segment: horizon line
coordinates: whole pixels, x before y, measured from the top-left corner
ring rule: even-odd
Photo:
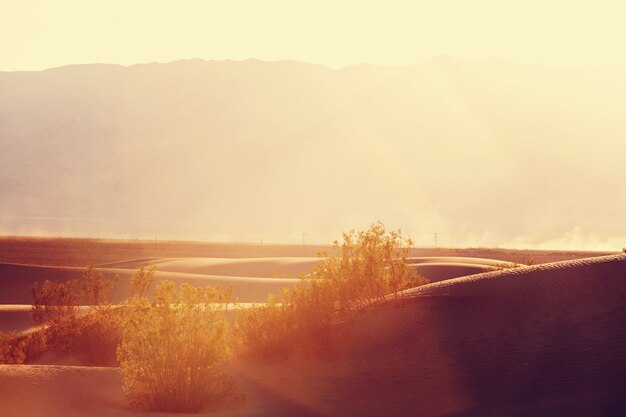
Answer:
[[[264,64],[279,64],[290,63],[322,67],[330,71],[339,71],[355,67],[363,66],[381,68],[404,68],[417,67],[432,61],[439,61],[443,60],[473,62],[498,62],[523,67],[543,67],[549,69],[560,69],[589,71],[589,68],[581,68],[572,66],[562,67],[539,62],[531,63],[524,63],[497,57],[481,58],[472,58],[463,56],[447,54],[438,54],[414,63],[400,64],[382,64],[363,62],[350,64],[342,66],[335,66],[301,60],[285,58],[272,60],[253,57],[241,59],[225,58],[221,59],[215,58],[204,58],[200,57],[188,58],[183,57],[170,60],[160,60],[137,62],[128,64],[109,62],[88,62],[70,63],[48,67],[35,69],[4,69],[0,68],[0,72],[5,73],[34,72],[42,72],[70,67],[89,66],[112,66],[124,68],[129,68],[150,65],[165,65],[184,62],[195,61],[200,61],[204,63],[239,63],[256,62]],[[622,70],[622,68],[610,68],[604,70]]]
[[[29,235],[20,235],[0,234],[0,240],[21,239],[56,240],[81,240],[135,242],[157,243],[183,243],[217,245],[234,245],[265,246],[324,247],[332,247],[333,243],[306,242],[305,244],[292,242],[268,241],[225,240],[207,240],[167,238],[159,239],[157,234],[154,239],[143,237],[117,237],[95,236]],[[441,246],[415,245],[407,249],[450,250],[469,250],[473,249],[482,250],[503,250],[526,251],[538,251],[543,252],[547,251],[567,253],[622,253],[622,250],[580,249],[569,249],[528,247],[524,248],[503,246]]]

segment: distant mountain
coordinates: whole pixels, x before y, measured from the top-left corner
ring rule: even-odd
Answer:
[[[436,231],[441,245],[498,245],[620,249],[626,242],[626,74],[557,71],[546,67],[517,65],[500,61],[474,61],[442,57],[411,67],[352,66],[338,70],[299,62],[225,61],[190,60],[126,67],[114,65],[75,65],[34,72],[0,72],[0,234],[53,234],[128,237],[152,236],[228,240],[298,241],[305,232],[308,240],[326,242],[346,229],[363,227],[378,219],[413,236],[417,244],[430,244]]]

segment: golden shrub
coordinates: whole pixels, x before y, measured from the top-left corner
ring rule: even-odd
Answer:
[[[121,336],[121,327],[120,314],[110,302],[117,283],[117,276],[109,278],[90,266],[85,271],[81,279],[59,282],[46,280],[41,286],[36,282],[32,289],[33,302],[31,312],[31,316],[35,325],[42,326],[42,332],[46,346],[56,353],[67,355],[75,355],[85,363],[99,365],[115,365],[115,351]],[[81,309],[80,305],[86,305],[88,309]]]
[[[207,406],[217,403],[227,396],[231,387],[231,382],[222,369],[222,363],[228,357],[230,340],[229,325],[225,314],[230,293],[214,287],[197,288],[183,283],[178,290],[171,281],[163,281],[155,288],[152,301],[144,296],[134,296],[124,308],[124,320],[121,344],[117,351],[123,377],[124,391],[132,404],[143,409],[178,412],[185,411],[199,411]],[[142,294],[146,295],[147,289],[144,285]]]
[[[323,253],[312,274],[302,279],[300,283],[288,289],[284,289],[278,296],[272,296],[266,306],[253,308],[240,313],[236,326],[239,344],[265,356],[286,356],[292,351],[296,340],[317,339],[317,344],[310,346],[326,354],[333,342],[329,332],[330,324],[341,315],[353,310],[360,309],[374,303],[400,299],[403,290],[428,283],[426,279],[418,275],[406,262],[406,257],[412,244],[411,240],[402,236],[400,231],[386,232],[382,223],[372,224],[368,230],[360,232],[351,231],[343,234],[343,243],[334,242],[332,255]]]
[[[13,332],[5,333],[0,331],[0,364],[23,364],[27,358],[28,341],[28,337],[21,335],[14,331]]]

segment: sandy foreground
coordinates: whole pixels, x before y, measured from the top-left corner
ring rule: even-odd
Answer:
[[[390,303],[363,311],[336,325],[333,332],[341,338],[341,347],[331,360],[303,359],[296,354],[288,360],[264,363],[234,358],[228,365],[235,379],[237,391],[243,399],[206,412],[213,415],[296,416],[626,416],[623,384],[626,373],[626,254],[496,271],[438,282],[406,292],[406,298],[398,304]],[[46,365],[0,366],[0,404],[3,416],[88,416],[146,415],[128,408],[121,390],[121,381],[118,369]]]

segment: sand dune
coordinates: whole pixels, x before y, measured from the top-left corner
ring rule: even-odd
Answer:
[[[54,267],[14,264],[0,263],[0,330],[5,331],[15,330],[21,331],[31,327],[29,312],[29,306],[32,302],[31,288],[35,282],[42,283],[46,280],[57,281],[64,281],[80,278],[84,272],[85,268],[71,267]],[[217,285],[224,287],[233,286],[233,299],[245,303],[266,301],[270,293],[278,293],[282,287],[288,287],[294,284],[298,280],[287,278],[272,278],[240,276],[212,275],[193,273],[162,271],[156,271],[156,282],[166,279],[174,281],[178,284],[187,283],[197,286]],[[119,302],[131,296],[130,278],[135,271],[135,265],[130,262],[127,269],[109,267],[101,269],[106,276],[113,276],[118,275],[118,284],[112,301]],[[171,262],[181,271],[185,270],[184,266],[188,264],[193,265],[193,261],[181,260],[163,262],[166,266]]]
[[[504,266],[514,266],[515,264],[505,261],[495,259],[491,259],[474,257],[464,257],[448,256],[444,257],[440,256],[436,257],[431,256],[427,257],[410,257],[406,259],[406,262],[410,264],[424,264],[441,263],[443,262],[451,264],[467,264],[491,266],[497,267]]]
[[[406,292],[409,297],[400,307],[384,306],[362,314],[337,328],[338,334],[350,333],[344,355],[331,363],[313,362],[307,366],[295,359],[272,366],[258,366],[248,363],[238,364],[239,376],[255,399],[270,394],[275,400],[269,407],[271,414],[342,416],[412,415],[429,416],[449,415],[460,416],[577,416],[624,415],[626,402],[622,402],[623,379],[626,374],[626,341],[622,323],[626,315],[626,254],[593,259],[498,271],[436,283]]]
[[[34,282],[41,282],[45,280],[62,281],[81,277],[85,268],[65,267],[52,267],[12,264],[0,264],[0,304],[28,304],[32,302],[30,290]],[[156,271],[157,282],[164,279],[168,279],[178,283],[186,282],[196,286],[217,285],[224,286],[234,285],[234,295],[239,301],[246,302],[265,301],[269,293],[278,291],[282,287],[292,285],[296,280],[285,278],[240,277],[194,274],[188,273]],[[108,276],[119,275],[118,287],[114,296],[114,301],[120,301],[130,296],[130,278],[135,271],[131,269],[108,268],[102,271]]]
[[[427,278],[430,282],[434,282],[492,271],[498,269],[524,265],[514,264],[509,262],[491,259],[482,258],[460,257],[411,257],[406,260],[418,274]]]
[[[278,293],[281,287],[288,287],[297,281],[289,278],[274,278],[278,276],[295,277],[301,273],[310,272],[319,258],[276,257],[272,258],[145,258],[109,263],[97,266],[108,276],[119,275],[118,285],[113,301],[118,302],[130,296],[130,278],[139,265],[152,264],[157,266],[157,280],[169,279],[179,283],[187,282],[193,285],[217,285],[234,287],[234,297],[240,302],[264,302],[270,293]],[[33,283],[47,280],[64,281],[81,277],[85,268],[71,267],[55,267],[0,263],[0,305],[15,305],[0,308],[0,330],[25,330],[31,326],[28,306],[32,301],[31,290]],[[500,261],[478,258],[440,257],[426,257],[422,258],[410,258],[409,261],[418,273],[433,282],[484,272],[492,269],[494,265],[506,264]]]
[[[310,257],[306,258],[284,258],[155,258],[132,260],[99,265],[100,268],[117,268],[134,269],[143,264],[149,263],[156,265],[159,271],[235,276],[274,277],[296,277],[300,274],[310,273],[319,259]],[[415,257],[406,259],[418,273],[427,278],[432,282],[490,271],[495,267],[514,265],[504,261],[480,258],[454,257]]]
[[[505,270],[439,282],[406,292],[407,298],[398,305],[385,304],[357,314],[333,329],[345,341],[335,359],[324,361],[294,357],[286,361],[264,364],[242,359],[232,360],[230,367],[238,383],[237,387],[248,399],[243,403],[225,408],[217,415],[364,416],[392,415],[397,416],[618,416],[626,414],[626,403],[623,399],[623,379],[626,374],[626,337],[622,327],[626,311],[626,254]],[[122,400],[117,371],[109,369],[61,367],[18,367],[0,366],[0,402],[6,405],[4,415],[132,415]]]
[[[33,326],[30,316],[31,304],[0,304],[0,331],[4,332],[25,330]]]
[[[411,265],[412,268],[420,275],[426,278],[431,282],[435,282],[492,271],[494,268],[493,266],[476,264],[462,263],[455,263],[440,262],[436,263],[424,263]]]
[[[240,258],[197,258],[152,258],[124,261],[98,265],[99,268],[115,268],[134,269],[143,264],[155,264],[159,271],[191,273],[198,274],[250,277],[264,277],[268,278],[279,277],[285,277],[296,278],[299,274],[311,272],[319,258],[308,257]]]
[[[118,275],[119,279],[114,301],[118,302],[130,296],[130,278],[138,266],[145,264],[158,265],[157,280],[170,279],[180,284],[184,282],[200,286],[213,285],[234,286],[233,296],[240,302],[264,302],[270,293],[278,293],[281,287],[288,287],[297,281],[286,278],[266,278],[283,274],[295,276],[313,266],[317,258],[270,258],[248,259],[204,258],[144,258],[112,263],[99,266],[105,275],[110,276]],[[31,289],[34,282],[42,282],[46,280],[64,281],[81,277],[85,268],[71,267],[53,267],[0,263],[0,331],[23,331],[33,326],[30,317]],[[221,274],[211,276],[210,272]]]
[[[5,417],[38,416],[60,417],[65,416],[117,416],[134,415],[126,409],[121,388],[121,382],[118,369],[110,368],[59,366],[23,365],[0,365],[0,402],[3,406],[1,414]]]

